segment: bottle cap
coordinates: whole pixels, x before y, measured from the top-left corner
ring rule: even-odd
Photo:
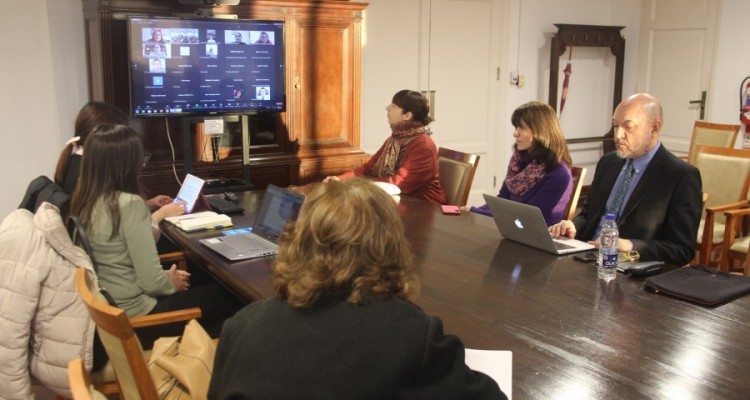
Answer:
[[[614,214],[606,214],[605,217],[606,220],[616,220],[616,215]]]

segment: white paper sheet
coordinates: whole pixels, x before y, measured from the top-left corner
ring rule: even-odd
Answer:
[[[498,384],[500,388],[507,396],[509,400],[512,400],[512,351],[467,349],[465,357],[465,362],[471,369],[482,372],[495,380]]]

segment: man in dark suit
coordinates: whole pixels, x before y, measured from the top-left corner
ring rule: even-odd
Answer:
[[[602,217],[607,213],[616,213],[619,232],[618,251],[625,252],[637,250],[642,261],[659,260],[676,265],[685,265],[694,257],[698,227],[702,210],[702,182],[698,169],[675,156],[659,142],[659,133],[663,124],[663,110],[658,100],[647,94],[642,93],[631,96],[618,105],[613,116],[614,139],[618,150],[605,155],[598,163],[588,196],[579,215],[573,221],[565,220],[550,227],[550,233],[555,236],[565,236],[593,242],[598,245],[598,236]]]

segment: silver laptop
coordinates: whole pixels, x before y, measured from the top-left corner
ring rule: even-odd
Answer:
[[[537,207],[497,197],[492,195],[484,194],[485,199],[492,213],[493,218],[500,232],[505,238],[554,254],[560,255],[595,249],[594,245],[582,241],[561,237],[552,239],[541,211]]]
[[[202,244],[226,258],[233,261],[276,255],[278,250],[277,240],[288,221],[296,219],[304,200],[304,196],[281,188],[274,185],[268,185],[264,198],[251,232],[233,234],[199,240]]]

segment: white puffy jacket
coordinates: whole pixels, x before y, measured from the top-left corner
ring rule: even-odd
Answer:
[[[87,369],[91,370],[94,324],[75,289],[74,276],[78,267],[86,268],[93,276],[94,272],[87,254],[71,242],[57,208],[49,203],[43,203],[35,215],[24,209],[16,210],[6,217],[0,226],[0,333],[0,399],[34,399],[31,390],[31,374],[41,384],[63,396],[71,398],[67,376],[68,361],[79,357],[83,359]]]

